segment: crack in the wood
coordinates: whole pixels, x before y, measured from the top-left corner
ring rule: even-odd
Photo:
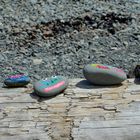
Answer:
[[[123,128],[125,127],[117,126],[113,126],[115,127],[111,126],[109,127],[93,127],[95,128],[91,127],[84,127],[83,129],[110,129],[110,128],[112,129],[115,128],[113,129],[118,128]],[[81,129],[83,128],[79,128]]]
[[[3,118],[7,117],[9,115],[5,112],[3,112]]]
[[[72,131],[74,127],[74,120],[72,120],[70,124],[71,125],[70,130],[69,138],[71,139],[68,140],[74,140],[74,137],[72,135]]]
[[[114,111],[115,113],[118,112],[117,109],[117,107],[111,108],[112,109],[108,108],[104,107],[106,106],[102,106],[101,108],[107,111]]]

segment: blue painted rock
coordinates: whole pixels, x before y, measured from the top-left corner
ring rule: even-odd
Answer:
[[[85,66],[83,70],[83,73],[86,79],[93,84],[98,85],[112,85],[119,84],[125,80],[127,79],[126,73],[122,70],[118,68],[106,65],[98,64],[89,64]]]
[[[7,76],[9,77],[4,80],[4,84],[9,87],[20,87],[25,86],[30,82],[30,78],[27,76],[23,74],[19,74],[15,75]]]
[[[41,80],[39,81],[34,84],[34,90],[36,94],[43,97],[47,97],[56,95],[60,93],[66,89],[68,85],[68,80],[65,78],[61,76],[53,76],[47,79],[43,80]]]

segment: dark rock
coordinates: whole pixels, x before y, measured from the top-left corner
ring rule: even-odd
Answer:
[[[140,78],[140,65],[137,65],[134,70],[135,79],[136,78]]]

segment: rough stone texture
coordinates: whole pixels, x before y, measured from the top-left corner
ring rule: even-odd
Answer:
[[[127,74],[134,68],[136,64],[140,63],[140,0],[58,0],[35,0],[0,0],[0,72],[0,82],[11,72],[14,71],[21,71],[21,68],[31,76],[31,79],[36,80],[53,75],[58,75],[69,76],[70,78],[83,77],[82,72],[83,66],[90,63],[101,63],[123,68]]]
[[[139,140],[140,138],[140,85],[134,83],[134,79],[127,80],[121,86],[102,87],[90,85],[85,81],[81,79],[74,79],[70,80],[70,84],[67,90],[62,94],[53,98],[47,99],[38,97],[32,93],[32,84],[26,88],[11,88],[13,89],[0,88],[0,140],[60,140],[125,140]]]

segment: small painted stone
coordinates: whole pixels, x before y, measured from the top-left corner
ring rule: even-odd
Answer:
[[[4,80],[4,84],[8,87],[20,87],[25,86],[30,82],[30,78],[27,76],[23,74],[18,74],[14,75],[8,76],[9,77]]]
[[[112,85],[119,84],[125,80],[127,79],[126,73],[122,70],[118,68],[106,65],[100,64],[89,64],[85,66],[83,70],[83,73],[86,79],[93,84],[98,85]]]
[[[56,95],[60,93],[66,89],[68,85],[68,80],[65,78],[61,76],[53,76],[47,79],[43,80],[41,80],[39,81],[34,84],[34,90],[37,95],[44,97],[48,97]]]

